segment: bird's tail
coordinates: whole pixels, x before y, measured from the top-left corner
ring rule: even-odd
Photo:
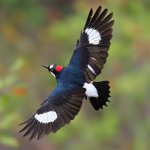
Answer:
[[[100,82],[93,82],[93,84],[97,90],[98,94],[98,95],[97,99],[96,97],[89,97],[90,102],[94,108],[95,110],[99,110],[101,108],[102,110],[104,105],[107,106],[107,104],[105,103],[110,102],[108,99],[110,97],[109,92],[110,94],[110,90],[109,81],[102,81]]]

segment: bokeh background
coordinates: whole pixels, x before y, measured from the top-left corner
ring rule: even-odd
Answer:
[[[91,0],[36,0],[1,0],[0,3],[0,150],[93,150],[150,150],[150,0]],[[34,140],[29,142],[27,138],[23,138],[17,131],[21,128],[17,125],[22,122],[33,114],[43,100],[45,99],[56,84],[55,80],[46,70],[41,67],[42,64],[50,64],[54,63],[66,66],[72,54],[76,41],[85,22],[89,9],[92,7],[95,9],[100,5],[107,8],[114,14],[115,22],[112,43],[109,53],[109,57],[101,75],[96,80],[109,80],[111,83],[111,102],[108,107],[101,111],[95,112],[88,102],[85,101],[79,115],[69,124],[56,133],[43,138],[39,141]]]

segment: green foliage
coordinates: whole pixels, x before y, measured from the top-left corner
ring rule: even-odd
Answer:
[[[19,144],[17,140],[12,134],[12,133],[14,129],[15,131],[17,123],[16,125],[17,120],[20,118],[18,111],[18,105],[14,104],[17,103],[16,97],[12,95],[11,90],[12,90],[14,85],[18,79],[17,78],[16,73],[23,65],[23,60],[19,58],[20,59],[17,59],[15,63],[10,66],[9,71],[10,73],[4,77],[2,78],[0,78],[0,94],[1,92],[0,99],[0,120],[1,118],[0,125],[0,130],[1,134],[0,135],[0,142],[1,144],[5,144],[12,147],[16,148],[20,145]],[[13,93],[16,94],[18,93]]]
[[[8,136],[4,134],[3,136],[3,133],[0,137],[1,144],[7,145],[13,148],[18,148],[18,144],[17,140],[13,137]]]

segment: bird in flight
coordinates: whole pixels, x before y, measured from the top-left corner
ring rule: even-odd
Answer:
[[[25,126],[18,132],[24,132],[24,136],[30,136],[30,140],[34,138],[40,139],[43,135],[47,135],[52,132],[54,133],[62,127],[67,124],[72,120],[73,120],[80,110],[82,105],[83,99],[88,99],[95,110],[103,109],[103,105],[107,106],[106,102],[109,102],[110,92],[109,81],[94,82],[94,80],[101,72],[108,56],[108,52],[110,45],[110,41],[112,37],[112,27],[114,23],[114,20],[112,20],[113,13],[108,14],[108,9],[101,10],[103,9],[100,5],[94,14],[91,8],[84,27],[81,33],[80,37],[77,41],[73,54],[69,63],[66,67],[54,64],[47,66],[42,65],[55,77],[57,81],[57,85],[51,93],[45,100],[40,107],[32,117],[28,120],[21,124]]]

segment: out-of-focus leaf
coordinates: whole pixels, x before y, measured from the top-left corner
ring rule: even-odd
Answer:
[[[13,63],[10,70],[13,72],[15,72],[19,70],[24,64],[25,63],[23,59],[19,58],[20,59],[16,59],[18,60],[14,62],[14,65]]]
[[[3,85],[4,85],[3,88],[8,87],[6,86],[11,86],[16,80],[17,79],[16,76],[10,75],[12,76],[7,76],[9,77],[5,78],[3,82],[4,82]]]
[[[14,148],[18,148],[19,145],[16,139],[13,137],[5,135],[1,134],[3,135],[0,135],[0,143]]]
[[[3,82],[0,78],[0,90],[3,86]]]
[[[26,88],[22,87],[14,87],[12,90],[13,94],[16,96],[25,96],[27,92]]]
[[[16,119],[17,121],[18,115],[17,113],[13,113],[9,114],[9,112],[7,115],[1,116],[0,127],[1,130],[5,130],[11,128],[9,127],[13,127],[12,124],[13,122],[14,124]]]

